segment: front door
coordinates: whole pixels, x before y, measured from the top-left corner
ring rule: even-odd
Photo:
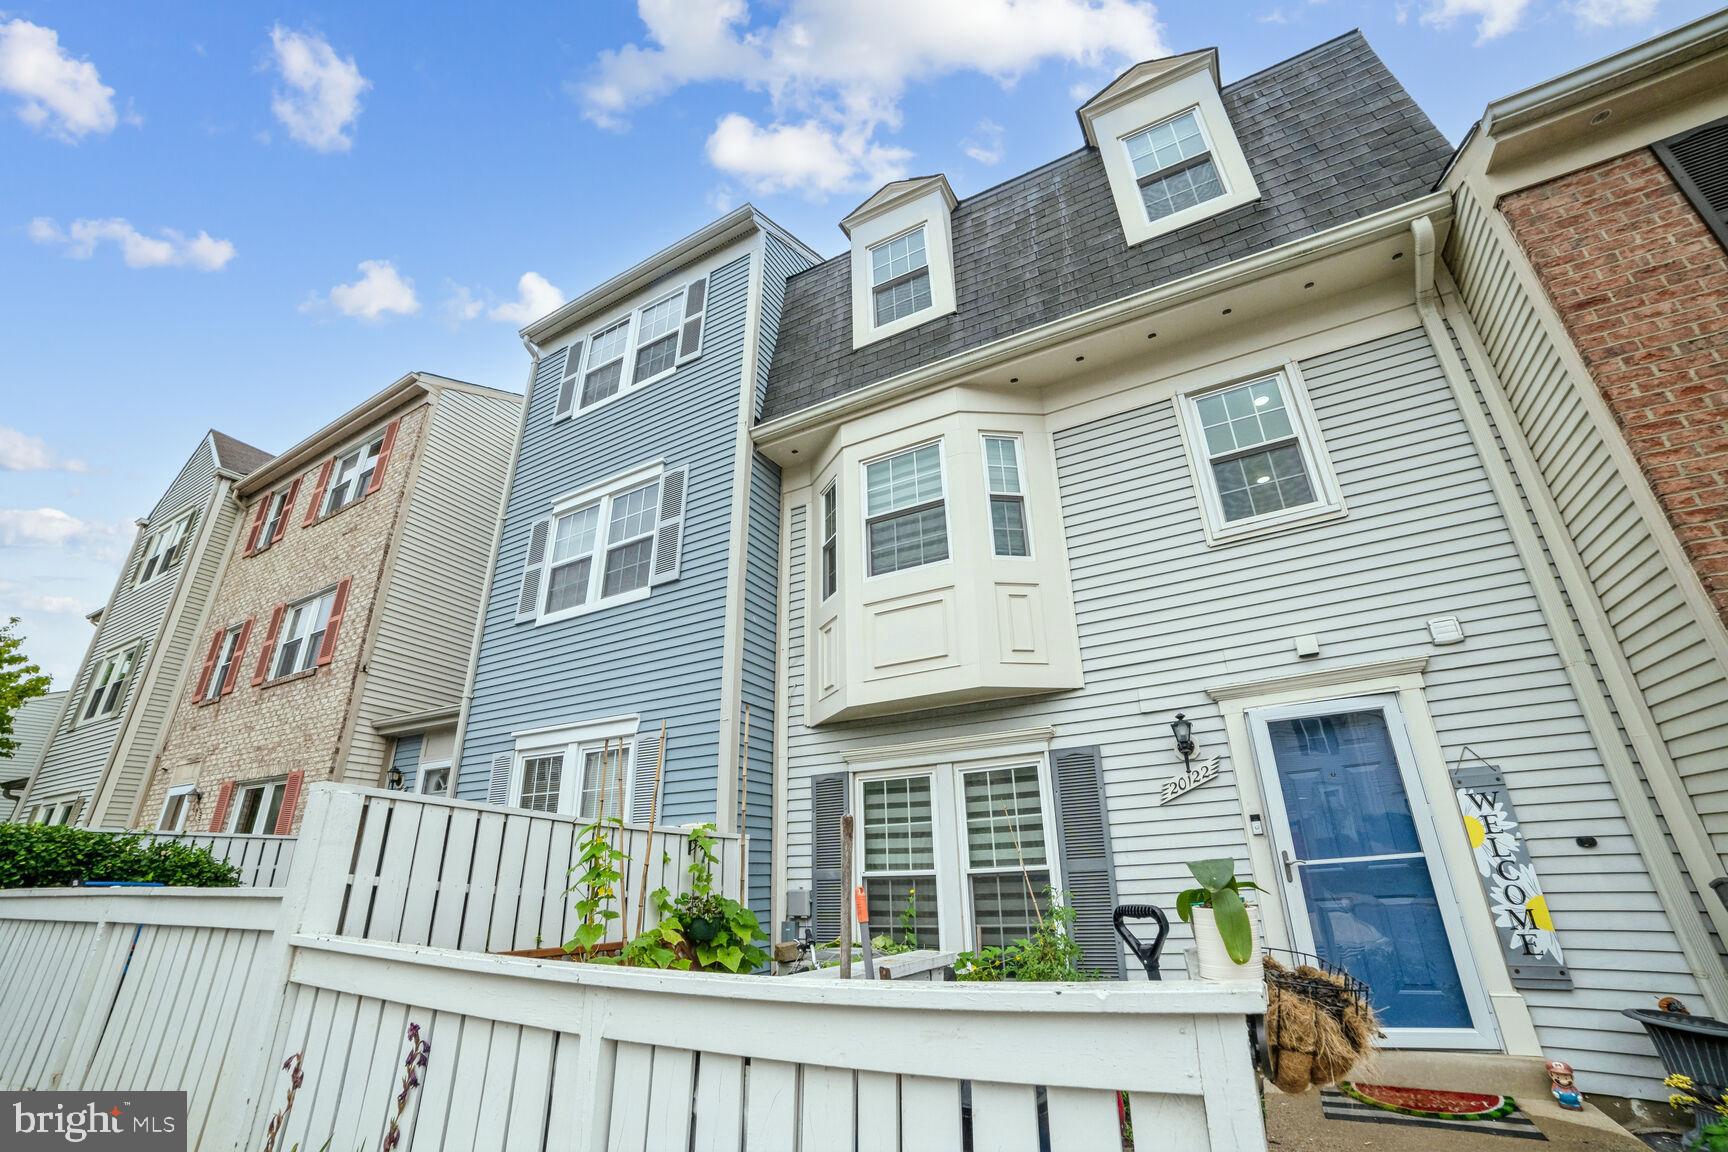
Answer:
[[[1294,946],[1346,969],[1369,986],[1389,1042],[1408,1047],[1497,1047],[1487,1006],[1465,947],[1456,902],[1439,855],[1436,833],[1395,699],[1374,697],[1254,710],[1249,715],[1266,794],[1282,893]]]

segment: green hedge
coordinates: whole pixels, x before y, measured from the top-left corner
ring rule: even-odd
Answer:
[[[169,840],[153,841],[134,835],[119,835],[66,826],[0,823],[0,889],[64,887],[87,881],[144,881],[184,887],[238,887],[239,873],[233,866],[217,861],[207,849]]]

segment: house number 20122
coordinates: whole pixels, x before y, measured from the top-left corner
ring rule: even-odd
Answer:
[[[1166,804],[1215,779],[1218,773],[1219,759],[1215,757],[1205,761],[1189,764],[1182,773],[1164,782],[1161,786],[1159,805]]]

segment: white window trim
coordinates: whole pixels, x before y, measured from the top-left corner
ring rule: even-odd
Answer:
[[[141,588],[150,585],[179,570],[184,562],[187,549],[191,542],[189,538],[190,522],[197,509],[189,509],[170,519],[160,527],[149,531],[145,538],[138,562],[138,576],[132,587]],[[181,532],[176,547],[177,553],[173,567],[155,569],[147,578],[143,574],[144,567],[151,558],[153,545],[177,529]]]
[[[138,665],[142,652],[142,642],[136,640],[106,652],[95,666],[77,710],[72,727],[97,723],[116,717],[124,710],[126,695],[130,693],[133,680],[138,672]],[[98,678],[110,664],[131,654],[126,676],[126,687],[111,709],[92,715],[86,715],[93,695],[105,690],[106,681],[99,682]]]
[[[230,801],[231,810],[226,831],[232,834],[243,835],[274,835],[274,827],[257,832],[241,831],[238,826],[239,818],[243,805],[243,797],[246,792],[255,789],[264,789],[264,794],[258,810],[261,816],[268,814],[273,792],[279,792],[286,787],[286,776],[268,779],[248,781],[236,784]]]
[[[681,368],[701,358],[705,347],[713,287],[711,274],[705,271],[700,275],[690,276],[674,288],[659,294],[637,306],[608,314],[605,319],[587,327],[580,337],[581,362],[576,377],[570,410],[554,417],[554,423],[578,418],[672,375]],[[637,380],[634,376],[642,312],[673,297],[680,297],[679,318],[671,333],[674,339],[674,357],[671,366],[652,376]],[[590,367],[589,362],[595,336],[617,325],[621,319],[628,319],[628,325],[618,387],[612,395],[587,405],[581,403],[583,384]],[[694,353],[687,357],[677,356],[684,322],[692,317],[685,314],[689,287],[702,278],[710,280],[704,291],[703,307],[700,313],[703,323],[702,339]]]
[[[1037,554],[1033,531],[1024,436],[1023,432],[983,430],[980,434],[980,466],[982,471],[985,496],[985,528],[990,554],[994,559],[1015,562],[1028,562],[1036,560]],[[1011,441],[1014,445],[1016,467],[1020,486],[1018,493],[1027,548],[1025,556],[1002,555],[996,552],[991,502],[998,495],[1012,495],[993,491],[990,481],[988,451],[985,442],[992,439]]]
[[[26,814],[25,823],[42,824],[69,825],[80,803],[80,796],[75,794],[34,802]],[[62,820],[51,820],[47,818],[50,814],[59,814],[63,812],[67,818]]]
[[[612,499],[652,481],[664,485],[664,462],[657,461],[556,499],[551,509],[535,624],[546,624],[645,599],[653,592],[652,574],[643,587],[609,597],[600,596],[604,578],[604,558],[609,545],[607,537]],[[600,507],[594,561],[589,575],[591,599],[555,612],[546,611],[552,586],[553,556],[557,519],[597,501]],[[656,516],[659,508],[663,488],[657,491]]]
[[[521,811],[520,801],[525,759],[562,752],[564,759],[557,815],[578,816],[582,791],[580,775],[583,755],[588,751],[599,749],[609,742],[615,745],[621,742],[627,746],[624,787],[620,800],[622,813],[627,823],[631,817],[630,800],[634,793],[640,716],[632,714],[567,725],[515,732],[507,805]]]
[[[839,555],[840,525],[842,514],[839,500],[838,477],[830,480],[819,494],[817,512],[819,544],[818,553],[817,586],[819,603],[825,603],[838,593],[841,584]],[[834,585],[831,589],[826,586],[827,574],[827,553],[829,548],[834,549]],[[834,509],[834,532],[829,535],[827,521],[827,506],[831,498]]]
[[[372,456],[373,470],[367,474],[368,484],[382,453],[383,442],[387,434],[387,427],[375,429],[334,454],[332,467],[326,489],[320,498],[321,506],[317,514],[320,520],[353,506],[365,498],[367,493],[363,490],[357,492],[338,508],[331,504],[337,491],[344,459],[357,453],[355,464],[356,469],[355,480],[359,479],[359,470],[375,441],[378,448],[378,454]]]
[[[275,529],[279,523],[278,516],[285,520],[292,511],[285,505],[292,486],[291,483],[273,489],[266,497],[264,518],[259,523],[259,532],[257,540],[253,544],[253,555],[270,548]],[[280,506],[279,513],[273,514],[273,510]]]
[[[915,195],[850,220],[851,260],[852,347],[856,349],[957,311],[957,303],[952,245],[952,194],[944,180],[937,180]],[[921,227],[925,229],[926,264],[930,279],[931,306],[878,326],[875,322],[871,250]]]
[[[193,782],[172,787],[166,792],[159,812],[155,830],[164,832],[179,833],[184,832],[190,806],[182,804],[176,826],[172,828],[163,828],[162,823],[171,802],[177,798],[182,798],[191,794],[197,789]]]
[[[310,651],[310,661],[305,666],[285,672],[281,671],[279,665],[280,655],[285,644],[291,638],[288,625],[297,609],[330,597],[332,612],[334,607],[334,597],[339,585],[324,588],[320,591],[286,604],[281,620],[281,627],[278,631],[266,665],[267,673],[266,684],[305,674],[317,668],[317,650]],[[322,636],[328,634],[329,618],[327,614],[323,633],[308,633],[305,639],[310,640],[313,634],[321,636],[317,648],[322,648]]]
[[[234,660],[243,654],[233,650],[237,644],[239,636],[244,628],[244,624],[233,624],[224,628],[218,647],[217,662],[211,667],[211,678],[199,700],[202,704],[220,699],[222,685]],[[224,656],[228,659],[225,665]]]
[[[1083,109],[1081,115],[1099,148],[1126,241],[1134,246],[1259,199],[1261,195],[1204,56],[1197,54],[1193,62],[1134,91],[1123,93],[1092,110]],[[1193,109],[1226,193],[1154,221],[1149,222],[1125,141],[1129,137],[1189,111]]]
[[[1168,219],[1193,213],[1202,217],[1213,213],[1196,211],[1230,198],[1232,186],[1216,153],[1213,142],[1213,135],[1208,128],[1204,114],[1198,104],[1191,104],[1157,120],[1123,134],[1117,139],[1117,145],[1128,157],[1129,168],[1132,173],[1133,161],[1127,143],[1132,137],[1174,121],[1186,115],[1193,115],[1208,158],[1216,171],[1222,191],[1220,195],[1152,221],[1145,208],[1143,193],[1144,185],[1142,177],[1135,175],[1134,179],[1142,217],[1149,227],[1157,227]]]
[[[1202,514],[1208,546],[1215,546],[1346,516],[1346,505],[1298,365],[1292,360],[1279,365],[1220,383],[1185,389],[1175,396],[1179,429]],[[1210,394],[1267,378],[1278,378],[1316,498],[1315,503],[1227,522],[1223,514],[1196,402]]]
[[[877,454],[860,462],[858,473],[858,500],[861,553],[860,559],[866,584],[936,567],[954,562],[955,548],[952,519],[950,515],[951,500],[948,483],[949,465],[944,437],[938,436]],[[900,455],[914,452],[932,444],[938,447],[939,468],[945,536],[948,544],[948,554],[944,559],[879,574],[870,573],[869,525],[873,518],[868,512],[868,470],[870,465]],[[886,513],[885,517],[903,514],[904,510],[894,513]]]
[[[414,792],[420,794],[445,795],[449,793],[453,775],[451,771],[453,764],[452,757],[424,762],[417,764]],[[425,785],[428,773],[443,769],[447,774],[444,788],[436,792],[429,792]]]
[[[882,332],[893,330],[898,326],[912,327],[925,321],[935,312],[938,302],[935,291],[935,281],[931,263],[931,242],[930,221],[921,221],[867,245],[862,251],[867,264],[866,272],[870,304],[869,326],[873,331]],[[880,323],[876,319],[875,296],[880,286],[874,279],[874,251],[911,235],[916,232],[924,232],[923,246],[925,263],[918,271],[923,272],[930,284],[931,303],[924,308]],[[902,275],[912,276],[910,272]]]
[[[1054,804],[1053,779],[1047,745],[1040,743],[1018,748],[987,748],[970,755],[958,749],[951,759],[906,763],[891,756],[879,766],[852,769],[848,782],[850,810],[858,814],[854,833],[853,870],[849,883],[855,888],[864,883],[864,785],[865,781],[925,775],[932,776],[932,828],[935,857],[935,879],[940,945],[944,949],[973,950],[976,926],[969,881],[974,872],[967,862],[963,775],[970,772],[1035,765],[1037,771],[1041,822],[1044,831],[1046,863],[1036,867],[1048,872],[1048,885],[1063,892],[1059,831]],[[872,933],[896,932],[897,926],[871,920]],[[1046,895],[1040,890],[1034,894],[1041,907]],[[1005,870],[984,868],[980,872],[999,872]]]

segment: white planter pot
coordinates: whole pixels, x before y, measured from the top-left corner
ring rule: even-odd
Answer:
[[[1247,910],[1251,929],[1251,955],[1247,964],[1236,964],[1229,955],[1217,927],[1212,909],[1196,907],[1191,910],[1191,920],[1196,946],[1198,979],[1215,981],[1263,980],[1262,937],[1257,906],[1249,906]]]

